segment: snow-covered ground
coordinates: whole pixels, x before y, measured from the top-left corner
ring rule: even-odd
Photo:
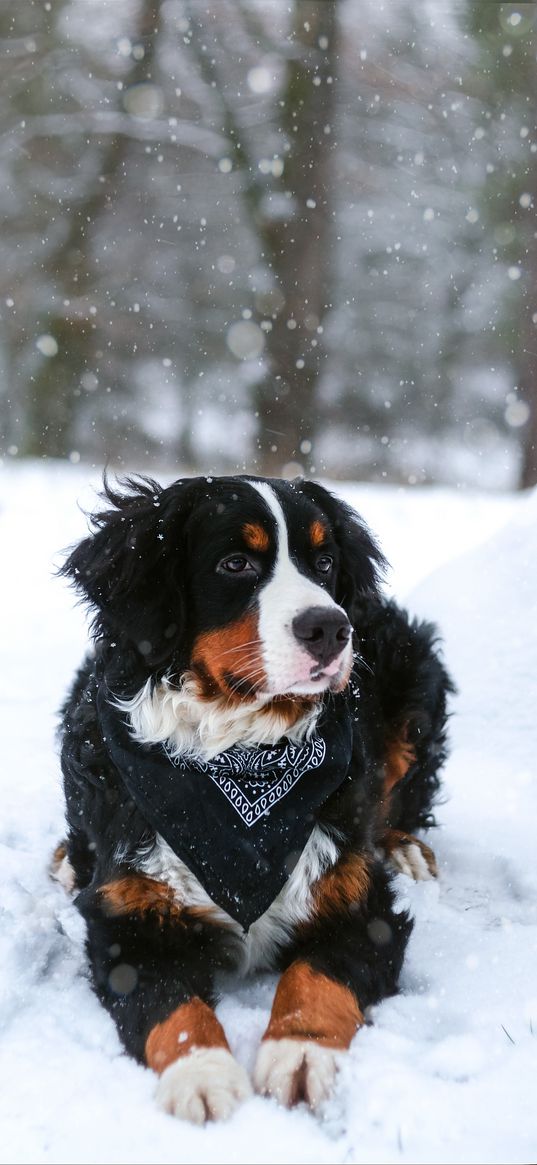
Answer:
[[[89,989],[83,949],[83,928],[75,908],[45,874],[50,851],[62,834],[62,804],[54,739],[55,714],[86,642],[84,618],[65,585],[51,576],[59,551],[85,532],[85,520],[76,503],[91,507],[96,476],[78,466],[11,465],[0,473],[1,607],[2,611],[0,887],[0,1160],[10,1162],[531,1162],[537,1160],[537,770],[537,494],[504,496],[352,485],[336,487],[359,509],[379,536],[392,565],[391,588],[413,611],[437,620],[445,637],[445,657],[459,687],[451,725],[452,755],[446,770],[446,801],[439,810],[441,826],[432,839],[441,866],[439,883],[412,884],[401,874],[397,885],[417,918],[398,996],[374,1009],[373,1024],[358,1035],[340,1078],[337,1094],[321,1123],[302,1108],[288,1113],[260,1097],[250,1101],[225,1125],[196,1129],[159,1113],[153,1103],[154,1077],[123,1055],[113,1024]],[[237,1057],[249,1068],[268,1016],[274,979],[267,977],[242,986],[222,1002],[218,1009]]]

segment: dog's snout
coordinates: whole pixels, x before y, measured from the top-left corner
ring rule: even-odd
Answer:
[[[319,664],[325,666],[332,662],[343,649],[349,640],[351,633],[351,626],[344,612],[339,609],[332,609],[324,607],[313,607],[307,609],[294,618],[292,624],[293,633],[296,639]]]

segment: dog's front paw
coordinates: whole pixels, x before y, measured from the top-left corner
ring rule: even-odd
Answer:
[[[254,1072],[254,1084],[257,1092],[274,1098],[286,1107],[291,1107],[301,1101],[305,1101],[313,1111],[317,1111],[331,1095],[342,1053],[309,1040],[283,1038],[265,1040],[261,1045]]]
[[[438,869],[434,852],[428,845],[411,835],[401,838],[398,845],[393,848],[390,854],[390,862],[397,871],[403,873],[417,881],[434,879],[438,876]]]
[[[198,1048],[168,1066],[160,1077],[156,1095],[157,1102],[164,1111],[179,1118],[203,1125],[207,1120],[224,1120],[230,1117],[237,1107],[253,1093],[246,1072],[225,1048]]]

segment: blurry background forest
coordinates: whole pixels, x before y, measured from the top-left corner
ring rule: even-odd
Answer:
[[[458,0],[0,0],[0,452],[3,457],[61,458],[120,467],[311,474],[414,484],[427,481],[500,489],[537,483],[537,4]]]

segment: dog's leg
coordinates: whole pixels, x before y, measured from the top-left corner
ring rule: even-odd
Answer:
[[[347,1049],[354,1035],[364,1020],[354,993],[345,986],[314,968],[309,962],[297,960],[284,973],[277,988],[270,1019],[257,1060],[254,1075],[255,1088],[264,1095],[271,1095],[288,1108],[304,1099],[316,1111],[331,1094],[341,1052]]]
[[[393,811],[392,803],[399,786],[417,759],[413,747],[409,744],[406,727],[390,741],[384,768],[383,792],[380,808],[380,820],[386,822],[379,842],[385,857],[395,870],[405,873],[416,881],[437,878],[438,871],[434,851],[427,845],[418,839],[414,835],[393,827],[387,823]]]
[[[76,889],[76,875],[68,856],[67,847],[65,842],[60,842],[55,849],[49,864],[49,873],[51,878],[61,884],[67,894],[72,894]]]
[[[393,868],[408,875],[417,881],[435,878],[439,874],[433,849],[410,833],[391,826],[392,815],[397,813],[398,788],[416,762],[416,753],[414,747],[408,741],[408,727],[404,726],[391,740],[387,750],[385,763],[382,796],[379,813],[381,824],[380,846],[386,858]],[[416,773],[414,780],[419,780],[419,772]]]
[[[76,902],[87,921],[88,933],[87,945],[96,992],[114,1019],[127,1051],[159,1074],[157,1101],[166,1112],[197,1123],[228,1117],[252,1091],[245,1070],[233,1059],[222,1027],[212,1009],[215,998],[213,975],[231,956],[231,938],[206,915],[180,907],[168,886],[142,874],[118,875],[96,889],[82,891]]]
[[[356,855],[344,859],[318,882],[314,892],[314,915],[295,943],[291,953],[294,960],[284,973],[277,988],[269,1024],[264,1036],[254,1072],[254,1087],[263,1094],[272,1096],[288,1108],[302,1099],[317,1111],[331,1094],[341,1056],[364,1021],[363,1008],[396,991],[398,976],[411,924],[406,914],[396,914],[393,908],[393,896],[386,873],[379,863],[368,865]]]
[[[161,1107],[172,1115],[202,1124],[209,1119],[226,1119],[252,1092],[247,1074],[231,1054],[224,1031],[210,1006],[196,995],[189,1002],[179,1006],[162,1022],[156,1024],[150,1032],[145,1045],[145,1060],[160,1076],[156,1099]]]
[[[66,892],[70,894],[87,886],[92,879],[95,866],[95,855],[86,836],[81,832],[70,829],[68,837],[57,845],[52,855],[49,867],[49,875],[61,884]]]
[[[403,872],[417,881],[432,879],[438,877],[438,869],[434,851],[424,842],[412,835],[396,829],[388,828],[384,833],[381,839],[381,845],[386,857],[394,868],[399,872]]]

